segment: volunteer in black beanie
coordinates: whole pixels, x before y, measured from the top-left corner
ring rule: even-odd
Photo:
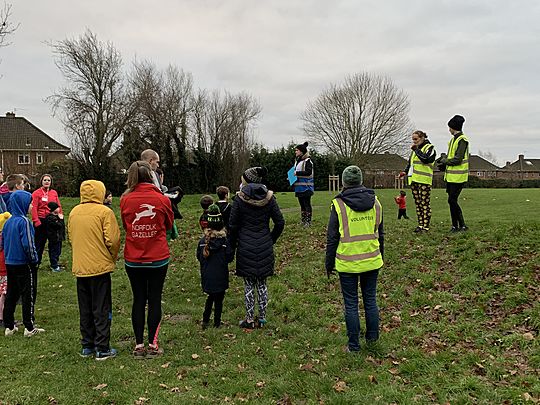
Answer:
[[[307,148],[309,142],[305,142],[295,147],[295,174],[298,180],[292,185],[294,186],[295,194],[299,201],[301,210],[301,221],[303,226],[307,227],[311,226],[312,216],[311,196],[314,194],[314,179],[313,164],[310,158]]]

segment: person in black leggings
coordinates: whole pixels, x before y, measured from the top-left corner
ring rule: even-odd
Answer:
[[[300,144],[295,147],[295,155],[296,159],[295,164],[295,173],[297,180],[294,184],[295,195],[298,199],[301,210],[301,221],[303,226],[307,227],[311,226],[312,216],[311,198],[314,193],[314,179],[313,164],[307,150],[308,142],[304,142],[303,144]]]

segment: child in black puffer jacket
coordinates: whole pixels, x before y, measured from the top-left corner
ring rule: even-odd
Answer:
[[[212,306],[214,306],[214,327],[220,327],[223,304],[225,293],[229,286],[229,280],[228,263],[232,262],[234,257],[234,253],[227,239],[227,233],[224,227],[223,219],[218,206],[213,204],[208,207],[207,215],[208,227],[204,229],[204,236],[200,239],[197,250],[197,258],[200,262],[201,280],[202,289],[208,296],[205,305],[203,316],[202,325],[203,329],[208,327],[212,310]]]

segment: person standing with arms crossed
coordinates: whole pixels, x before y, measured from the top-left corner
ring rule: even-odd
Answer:
[[[468,228],[464,221],[462,210],[458,203],[459,196],[465,184],[468,180],[469,166],[469,153],[470,147],[468,139],[462,131],[465,118],[460,115],[456,115],[448,121],[449,132],[453,135],[448,144],[448,154],[441,154],[441,156],[436,162],[440,170],[445,172],[444,177],[450,210],[452,225],[450,232],[466,231]]]

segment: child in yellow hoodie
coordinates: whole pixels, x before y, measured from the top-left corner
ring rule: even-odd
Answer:
[[[120,230],[114,212],[103,204],[106,190],[102,182],[94,180],[87,180],[80,185],[80,204],[74,207],[69,216],[68,225],[68,234],[72,247],[72,271],[77,279],[77,292],[80,315],[80,324],[82,349],[80,353],[81,357],[90,357],[94,355],[96,360],[103,360],[116,356],[117,351],[110,347],[110,329],[112,317],[111,273],[115,268],[120,245]]]

